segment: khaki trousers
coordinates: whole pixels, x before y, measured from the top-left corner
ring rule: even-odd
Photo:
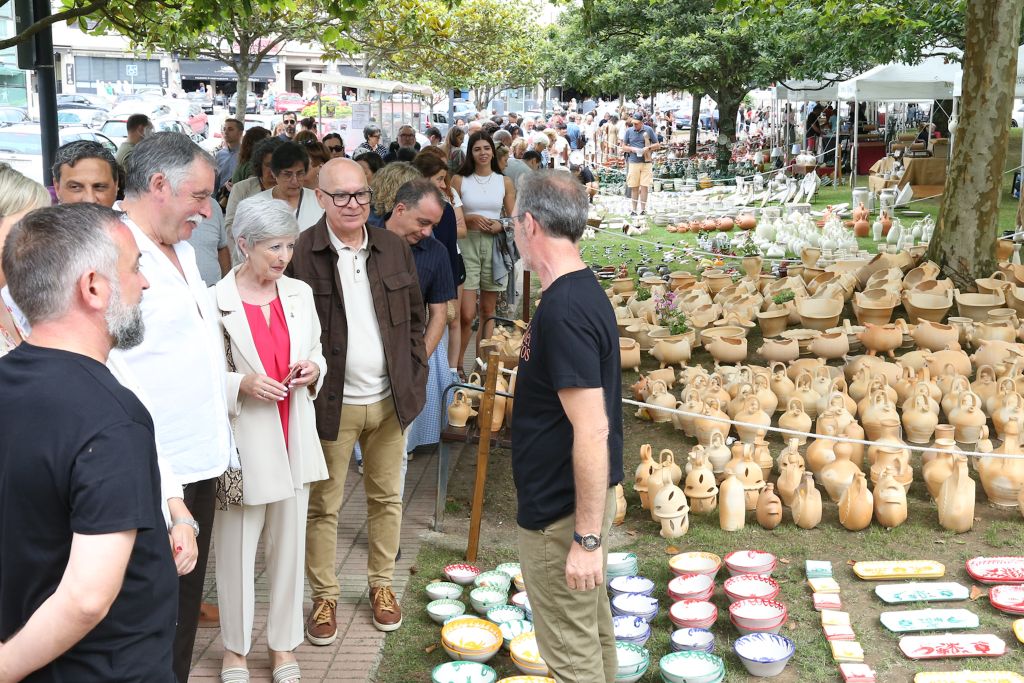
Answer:
[[[342,503],[349,464],[354,445],[358,440],[363,456],[363,482],[367,500],[368,546],[367,576],[369,587],[391,585],[399,546],[402,517],[402,503],[400,494],[402,461],[405,454],[405,438],[395,411],[391,396],[371,405],[345,404],[342,408],[338,439],[334,441],[321,441],[329,474],[328,479],[311,483],[306,530],[306,571],[313,599],[339,599],[340,591],[335,564],[337,544],[338,515]]]
[[[607,541],[615,508],[615,492],[611,487],[607,492],[606,512],[602,526],[603,583],[594,590],[584,592],[569,590],[564,572],[569,551],[574,542],[575,514],[571,514],[538,531],[518,528],[519,555],[532,611],[539,651],[549,668],[549,675],[560,683],[614,683],[617,664],[611,609],[606,585]]]
[[[225,649],[244,656],[251,650],[255,605],[255,567],[258,543],[262,535],[270,595],[267,625],[267,638],[270,649],[277,651],[291,651],[303,642],[303,568],[302,564],[309,485],[306,485],[291,498],[264,505],[231,506],[228,510],[216,510],[214,526],[218,541],[215,548],[217,592],[222,636]]]

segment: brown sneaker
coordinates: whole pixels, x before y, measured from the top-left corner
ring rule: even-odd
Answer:
[[[312,609],[306,623],[306,637],[312,645],[323,646],[332,644],[337,639],[336,606],[336,601],[328,599],[314,599]]]
[[[385,585],[376,588],[370,587],[370,599],[373,612],[373,624],[379,631],[388,632],[396,630],[401,626],[402,620],[401,608],[390,585]]]

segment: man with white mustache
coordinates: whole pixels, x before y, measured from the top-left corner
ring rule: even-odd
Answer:
[[[215,508],[216,479],[225,471],[234,448],[225,399],[226,364],[219,320],[197,266],[194,249],[187,241],[199,223],[209,216],[216,169],[215,159],[183,134],[164,132],[145,137],[135,148],[127,166],[124,200],[118,206],[141,251],[140,266],[151,286],[141,304],[146,333],[145,341],[134,349],[112,351],[108,364],[122,383],[137,394],[152,415],[159,458],[173,470],[173,477],[162,477],[163,498],[178,503],[171,507],[169,524],[179,576],[178,616],[174,647],[174,672],[179,683],[187,681],[197,626]]]

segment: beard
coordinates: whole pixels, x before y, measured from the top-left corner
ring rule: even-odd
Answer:
[[[143,341],[145,328],[142,312],[139,304],[132,306],[123,303],[119,286],[114,286],[105,316],[108,332],[113,340],[113,347],[122,350],[126,350],[136,347]],[[117,283],[116,279],[111,281]]]

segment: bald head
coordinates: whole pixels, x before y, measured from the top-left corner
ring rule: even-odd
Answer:
[[[335,158],[330,160],[321,167],[319,179],[320,187],[330,192],[337,192],[343,182],[349,181],[366,183],[366,177],[362,167],[356,162],[347,158]]]
[[[318,202],[325,211],[328,227],[343,241],[361,241],[362,231],[369,213],[371,193],[364,171],[358,163],[346,158],[334,158],[323,165],[320,171],[318,187],[316,193]]]

